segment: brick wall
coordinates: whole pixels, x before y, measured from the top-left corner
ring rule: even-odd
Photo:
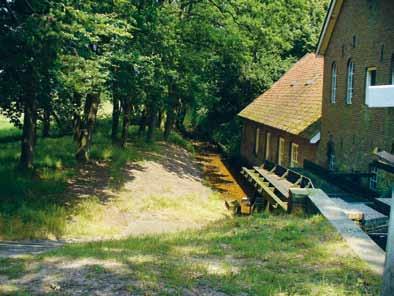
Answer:
[[[301,167],[305,159],[312,161],[316,161],[317,145],[310,144],[308,140],[270,127],[247,120],[244,120],[243,132],[241,146],[241,155],[250,165],[261,165],[265,159],[266,143],[266,136],[267,132],[271,132],[270,153],[268,160],[277,163],[278,157],[278,147],[279,137],[282,137],[285,141],[285,153],[282,165],[286,167],[290,167],[290,148],[292,143],[299,145],[298,160]],[[260,128],[260,143],[257,156],[255,153],[256,128]]]
[[[318,156],[319,165],[327,166],[326,147],[330,132],[333,136],[335,145],[337,169],[345,171],[357,171],[368,172],[370,162],[373,160],[372,152],[375,146],[390,152],[394,142],[394,108],[370,108],[365,105],[365,91],[366,71],[368,67],[377,67],[377,85],[391,84],[392,59],[394,52],[394,0],[345,0],[325,56],[323,103],[322,136]],[[347,65],[350,58],[355,65],[353,104],[349,105],[345,103],[346,91],[346,81]],[[331,93],[331,68],[334,61],[337,65],[337,99],[335,104],[330,103]],[[355,47],[353,45],[355,37]]]

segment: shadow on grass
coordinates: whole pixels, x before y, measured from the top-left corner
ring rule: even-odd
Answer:
[[[164,143],[161,131],[155,131],[156,142],[147,143],[144,138],[139,136],[137,127],[130,127],[130,140],[125,150],[112,144],[110,135],[111,123],[107,118],[97,122],[90,155],[92,162],[80,166],[75,159],[76,148],[71,136],[56,137],[37,140],[35,159],[35,171],[33,175],[24,174],[17,169],[16,165],[19,158],[20,142],[0,143],[0,240],[60,238],[64,235],[71,216],[83,211],[94,210],[93,203],[91,210],[88,205],[91,201],[104,205],[118,197],[117,192],[123,188],[125,184],[134,180],[134,172],[144,170],[144,166],[138,162],[152,159],[162,165],[165,169],[181,178],[190,178],[201,180],[201,173],[195,164],[194,160],[186,150],[193,153],[193,146],[174,131],[170,136],[169,143]],[[172,143],[185,149],[169,147]]]
[[[76,148],[71,136],[66,136],[59,138],[38,139],[36,147],[35,162],[35,170],[33,174],[22,173],[16,168],[19,157],[20,143],[16,142],[0,144],[0,239],[35,239],[58,238],[63,235],[71,213],[79,210],[79,205],[87,199],[95,196],[102,205],[117,197],[113,193],[122,188],[124,184],[133,180],[132,170],[143,170],[142,166],[137,163],[143,160],[160,158],[162,147],[154,143],[146,143],[136,136],[136,129],[131,127],[131,143],[124,149],[112,144],[109,135],[110,123],[107,119],[98,122],[91,151],[91,162],[85,165],[79,165],[76,161],[74,155]]]
[[[305,217],[264,215],[247,218],[230,219],[218,222],[199,231],[191,231],[175,234],[134,238],[123,240],[71,245],[40,256],[32,261],[40,262],[43,272],[32,272],[25,269],[22,273],[29,274],[29,279],[19,286],[19,290],[42,292],[45,288],[49,275],[55,275],[55,283],[65,292],[72,293],[79,290],[86,292],[100,291],[106,295],[121,295],[137,291],[143,291],[161,295],[200,295],[274,295],[378,295],[380,279],[352,254],[322,217]],[[21,261],[15,261],[16,266],[20,265]]]

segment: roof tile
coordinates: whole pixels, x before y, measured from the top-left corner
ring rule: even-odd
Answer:
[[[321,119],[322,111],[323,73],[324,59],[312,53],[306,55],[300,60],[268,90],[256,99],[249,105],[245,109],[240,112],[239,116],[263,124],[297,135],[308,137],[312,136],[307,131],[310,126],[319,126],[314,124]]]

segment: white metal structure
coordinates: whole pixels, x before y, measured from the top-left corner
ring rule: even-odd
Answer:
[[[394,107],[394,85],[381,85],[379,86],[368,86],[366,90],[366,104],[368,107],[375,108],[381,108]]]

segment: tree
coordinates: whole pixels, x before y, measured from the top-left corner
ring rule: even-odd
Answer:
[[[47,104],[49,90],[52,86],[51,81],[46,78],[53,73],[49,70],[54,66],[57,56],[58,44],[57,25],[53,20],[51,9],[56,5],[51,1],[14,1],[2,0],[0,4],[0,17],[1,21],[0,28],[0,67],[1,71],[0,88],[1,97],[0,106],[8,117],[18,126],[23,128],[21,146],[20,169],[31,169],[33,165],[33,159],[36,139],[37,119],[39,110]],[[23,122],[20,120],[23,113]]]
[[[132,28],[127,21],[116,13],[122,9],[114,5],[113,1],[102,1],[98,3],[94,1],[85,1],[82,5],[78,1],[70,2],[75,5],[65,6],[58,16],[61,21],[63,42],[62,46],[63,50],[59,60],[59,77],[64,90],[63,94],[71,100],[74,106],[74,132],[78,147],[76,157],[79,162],[86,162],[89,158],[89,151],[92,141],[94,127],[102,93],[106,91],[109,87],[111,64],[114,54],[118,53],[118,48],[124,46],[132,37]]]
[[[121,146],[126,146],[130,121],[133,116],[138,116],[141,134],[148,125],[147,140],[152,141],[155,130],[165,118],[164,138],[168,139],[173,127],[184,133],[191,130],[209,139],[233,146],[240,129],[236,114],[258,94],[270,87],[294,61],[313,49],[323,20],[328,1],[284,0],[259,1],[255,0],[150,1],[76,0],[0,0],[0,43],[5,46],[0,47],[0,109],[14,123],[23,129],[20,165],[24,168],[32,168],[37,126],[37,120],[42,122],[43,136],[48,136],[52,120],[66,132],[72,128],[77,146],[76,158],[83,163],[88,160],[98,108],[102,99],[110,97],[113,103],[112,129],[111,136],[114,143],[118,141],[119,128],[122,124]]]

